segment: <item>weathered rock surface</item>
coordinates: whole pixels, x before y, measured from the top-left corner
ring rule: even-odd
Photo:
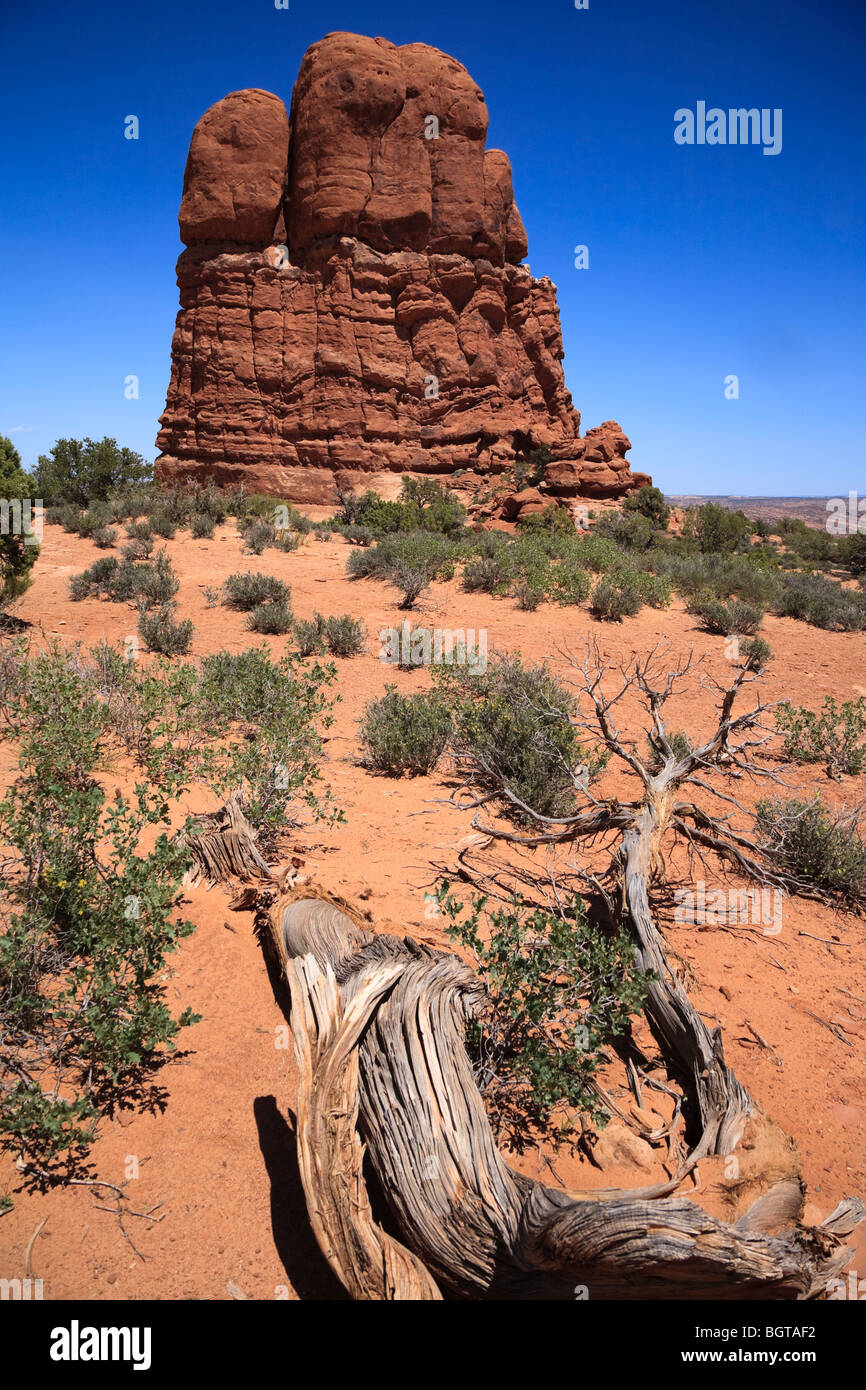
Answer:
[[[513,196],[510,164],[504,152],[485,149],[488,115],[482,92],[459,62],[434,49],[337,32],[307,50],[295,85],[290,119],[279,97],[257,89],[230,94],[204,114],[192,136],[179,219],[184,250],[177,267],[181,306],[173,339],[171,380],[158,438],[160,478],[196,476],[309,503],[334,502],[340,489],[369,487],[395,496],[402,472],[433,474],[466,491],[507,468],[521,451],[546,444],[556,461],[547,469],[551,490],[559,495],[618,496],[639,486],[646,475],[631,474],[625,456],[630,443],[614,421],[580,438],[580,419],[564,383],[562,342],[555,287],[519,263],[527,253],[526,235]]]

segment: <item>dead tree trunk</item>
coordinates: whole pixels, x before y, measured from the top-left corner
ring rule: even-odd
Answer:
[[[307,900],[291,903],[272,930],[292,991],[292,1022],[299,1073],[298,1120],[299,1163],[313,1230],[326,1257],[350,1294],[359,1299],[437,1298],[441,1291],[466,1299],[699,1299],[806,1298],[816,1296],[848,1261],[842,1239],[865,1214],[857,1198],[844,1201],[819,1229],[796,1225],[801,1196],[797,1183],[782,1185],[757,1201],[737,1226],[720,1222],[687,1200],[563,1193],[511,1171],[495,1143],[464,1044],[465,1026],[482,997],[479,981],[459,959],[404,938],[370,934],[329,903]],[[399,1237],[387,1234],[373,1216],[364,1178],[362,1146]],[[676,1041],[676,1019],[668,1025]]]

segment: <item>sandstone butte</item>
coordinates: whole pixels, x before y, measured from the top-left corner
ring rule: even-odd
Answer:
[[[333,32],[306,51],[295,86],[289,115],[279,97],[258,88],[231,93],[208,110],[192,132],[178,222],[184,246],[176,267],[181,303],[173,339],[171,379],[158,439],[157,475],[167,482],[196,477],[309,504],[335,503],[339,492],[371,487],[386,497],[397,495],[401,473],[434,476],[472,497],[529,448],[547,445],[551,454],[544,492],[563,497],[618,497],[651,480],[628,469],[629,440],[614,420],[580,436],[580,418],[564,382],[562,340],[555,286],[520,264],[528,250],[506,153],[485,147],[488,115],[483,94],[461,63],[431,47]]]

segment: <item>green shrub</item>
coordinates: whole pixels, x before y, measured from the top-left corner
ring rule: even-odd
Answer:
[[[178,523],[174,516],[167,510],[159,510],[150,515],[150,526],[153,534],[167,540],[175,538]]]
[[[120,566],[119,560],[111,555],[96,561],[84,571],[71,577],[69,582],[70,596],[73,601],[79,601],[106,592],[108,583],[116,574]]]
[[[622,548],[634,551],[643,551],[650,545],[653,533],[652,525],[647,517],[636,511],[607,511],[600,519],[596,525],[594,534],[609,538]]]
[[[620,573],[604,577],[599,580],[593,593],[590,610],[595,617],[602,621],[621,622],[624,617],[637,615],[643,605],[637,584],[633,578]]]
[[[648,519],[653,527],[663,530],[667,529],[670,517],[670,508],[667,504],[661,490],[656,487],[647,485],[626,497],[623,505],[626,510],[639,513]]]
[[[132,562],[142,561],[149,558],[153,550],[153,539],[136,539],[129,540],[122,548],[121,554],[125,560]]]
[[[838,584],[819,575],[798,573],[785,576],[779,611],[781,615],[797,618],[823,629],[845,631],[858,631],[866,626],[866,604],[862,595],[845,590]]]
[[[106,526],[96,528],[92,535],[92,539],[95,545],[99,548],[109,548],[113,547],[118,537],[118,532],[114,527]]]
[[[273,547],[285,553],[289,553],[298,549],[300,545],[300,533],[290,529],[279,529],[275,532],[271,543]]]
[[[327,618],[321,621],[320,632],[327,649],[334,655],[345,657],[356,655],[363,650],[366,635],[363,623],[349,615],[341,615]]]
[[[132,799],[105,791],[94,773],[102,761],[108,707],[79,661],[57,645],[38,655],[19,653],[14,694],[6,699],[6,723],[19,747],[19,776],[0,804],[0,833],[6,847],[0,911],[0,1027],[4,1043],[0,1058],[0,1142],[33,1181],[78,1175],[101,1118],[123,1106],[153,1108],[161,1096],[152,1079],[183,1028],[199,1020],[188,1008],[175,1017],[168,1006],[167,963],[170,954],[195,927],[175,915],[189,854],[170,838],[168,797],[177,785],[138,786]]]
[[[550,579],[549,590],[551,597],[561,605],[578,605],[588,598],[591,586],[591,580],[588,572],[564,560],[553,568]]]
[[[819,714],[786,701],[779,706],[775,713],[776,725],[785,735],[783,752],[790,761],[806,764],[823,763],[831,776],[857,775],[866,768],[866,698],[843,702],[839,707],[831,696],[826,696]]]
[[[601,1127],[608,1118],[596,1086],[596,1074],[606,1058],[605,1048],[629,1030],[631,1016],[642,1010],[648,978],[638,971],[633,943],[625,931],[610,933],[588,921],[581,899],[572,896],[561,915],[516,904],[489,910],[485,899],[475,898],[469,911],[449,894],[447,881],[437,895],[448,920],[448,937],[472,955],[487,991],[484,1004],[468,1027],[467,1042],[480,1089],[496,1126],[519,1151],[545,1138],[557,1145],[574,1137],[576,1112]]]
[[[552,502],[540,512],[533,512],[526,516],[518,518],[517,525],[521,534],[553,533],[572,536],[574,532],[574,524],[567,510]]]
[[[215,522],[213,517],[209,512],[195,512],[190,519],[190,529],[194,539],[213,539],[215,528]]]
[[[708,632],[719,635],[754,635],[760,628],[764,615],[761,609],[753,605],[737,600],[726,603],[716,599],[709,599],[698,596],[687,603],[687,611],[698,618],[701,626]]]
[[[194,629],[192,621],[188,618],[177,623],[174,618],[172,608],[168,605],[155,608],[141,607],[138,620],[138,632],[150,651],[170,656],[188,653],[191,645]]]
[[[130,521],[126,526],[126,533],[129,538],[134,540],[149,541],[153,542],[153,532],[148,521],[137,521]]]
[[[468,592],[483,592],[491,594],[502,594],[507,593],[514,579],[513,563],[509,546],[499,545],[494,553],[478,555],[472,558],[465,564],[461,578],[462,588]]]
[[[224,584],[224,593],[226,602],[230,607],[243,611],[251,611],[263,603],[282,601],[289,605],[291,592],[289,586],[275,577],[258,572],[244,572],[230,575]]]
[[[683,537],[696,543],[701,552],[716,555],[742,550],[749,544],[753,531],[753,525],[741,511],[732,511],[709,501],[701,507],[688,509],[685,515],[683,527]]]
[[[428,773],[433,768],[444,750],[451,728],[451,720],[446,703],[437,692],[425,692],[407,696],[400,694],[394,686],[387,684],[385,695],[366,704],[360,727],[360,736],[366,765],[376,770],[395,775],[402,773],[413,775]]]
[[[778,798],[759,802],[756,811],[756,823],[762,838],[762,849],[772,863],[822,895],[837,899],[850,906],[861,909],[866,903],[866,844],[858,834],[859,820],[857,813],[848,811],[835,812],[825,805],[819,796],[810,801]]]
[[[842,538],[838,541],[838,549],[841,562],[853,575],[860,576],[866,573],[866,532],[859,530]]]
[[[241,534],[244,545],[249,552],[258,555],[262,554],[265,548],[274,544],[275,536],[274,528],[269,522],[262,520],[256,520],[243,528]]]
[[[438,668],[435,675],[451,701],[454,723],[453,748],[457,757],[477,786],[496,791],[506,790],[537,813],[553,818],[568,815],[574,806],[576,778],[587,785],[606,763],[606,758],[590,755],[580,746],[574,726],[568,719],[578,708],[570,691],[550,673],[545,664],[524,666],[518,655],[492,657],[484,673],[471,672],[467,667]],[[528,819],[520,807],[510,801],[505,810],[521,822]]]
[[[318,622],[314,620],[297,620],[294,625],[294,634],[299,653],[303,658],[324,651],[324,644],[320,627]]]
[[[741,652],[741,663],[746,669],[756,673],[761,673],[773,658],[773,653],[771,648],[765,640],[758,636],[743,644]]]
[[[51,504],[70,502],[83,508],[122,489],[133,490],[149,483],[152,478],[152,467],[142,456],[127,448],[119,448],[115,439],[106,437],[100,441],[67,439],[58,439],[48,455],[40,455],[33,476],[34,495]]]
[[[274,635],[284,634],[292,630],[293,618],[288,604],[283,600],[261,603],[248,614],[247,624],[250,629],[263,634]]]

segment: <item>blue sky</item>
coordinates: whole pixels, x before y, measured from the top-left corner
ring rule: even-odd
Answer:
[[[529,242],[529,264],[558,285],[568,382],[585,429],[615,417],[633,440],[630,461],[670,493],[864,494],[864,118],[862,71],[866,42],[863,0],[729,0],[723,4],[593,0],[580,12],[570,0],[437,0],[431,4],[291,0],[288,12],[265,0],[150,0],[130,5],[91,0],[26,6],[0,0],[3,225],[0,432],[10,434],[29,466],[60,436],[111,435],[150,458],[169,375],[170,343],[178,303],[173,267],[180,248],[176,218],[188,140],[202,111],[233,89],[261,86],[288,100],[304,49],[331,30],[345,30],[433,44],[463,61],[485,92],[491,117],[488,145],[507,150]],[[783,148],[766,157],[759,146],[677,146],[673,112],[701,101],[709,106],[783,109]],[[140,117],[140,140],[122,138],[127,114]],[[589,270],[574,269],[574,247],[589,246]],[[140,399],[124,399],[124,379],[139,376]],[[739,400],[725,399],[725,377],[739,377]]]

